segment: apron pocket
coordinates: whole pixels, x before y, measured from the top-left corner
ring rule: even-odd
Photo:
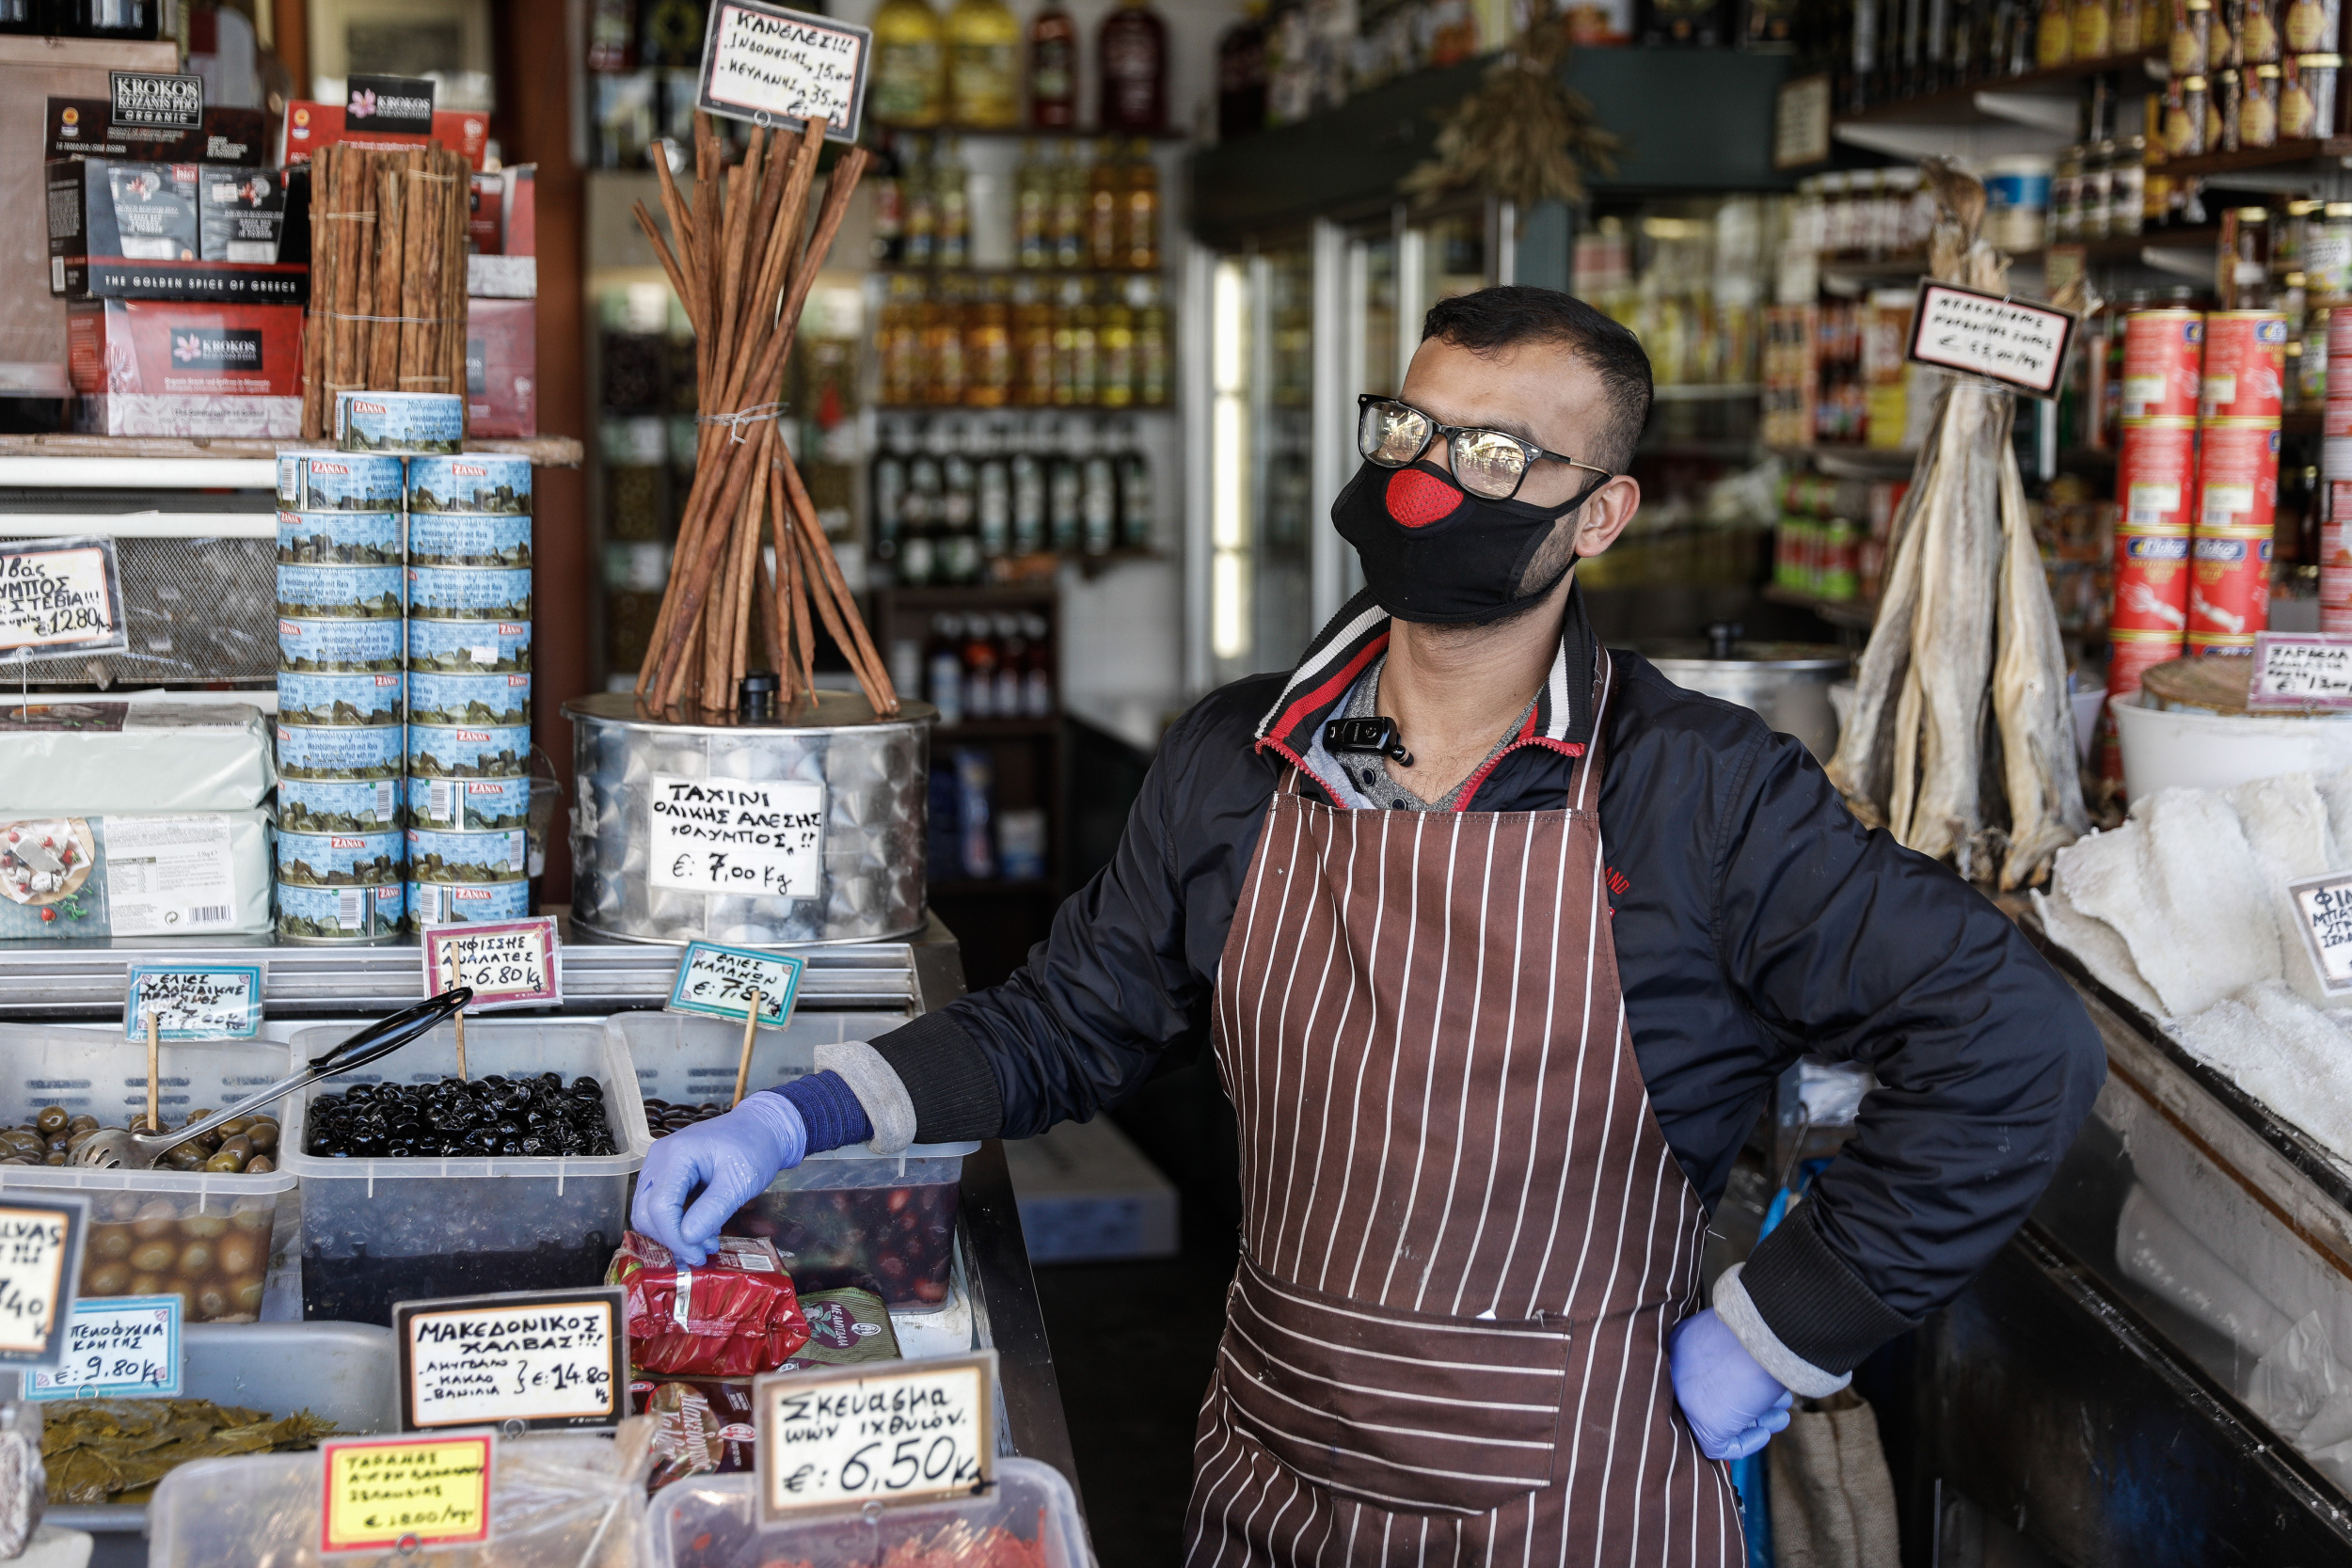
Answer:
[[[1245,1255],[1229,1301],[1229,1322],[1220,1351],[1222,1383],[1236,1423],[1291,1469],[1326,1489],[1390,1512],[1476,1515],[1547,1486],[1551,1479],[1570,1336],[1561,1320],[1488,1321],[1403,1311],[1307,1288],[1266,1274]]]

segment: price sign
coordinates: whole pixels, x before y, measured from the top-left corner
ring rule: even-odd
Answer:
[[[183,1302],[176,1295],[82,1299],[75,1302],[69,1319],[66,1351],[56,1370],[34,1372],[26,1394],[36,1401],[55,1401],[88,1397],[178,1397],[183,1387],[182,1327]]]
[[[892,1364],[893,1370],[870,1374],[853,1367],[769,1375],[755,1383],[758,1494],[761,1523],[778,1522],[806,1512],[875,1502],[911,1502],[975,1493],[988,1483],[993,1473],[994,1390],[998,1360],[993,1350],[961,1357]]]
[[[754,991],[759,995],[759,1025],[781,1029],[790,1017],[804,960],[798,957],[693,941],[686,948],[666,1010],[715,1017],[739,1022],[746,1020]]]
[[[821,892],[825,790],[821,784],[797,781],[711,780],[653,774],[649,784],[650,850],[646,879],[655,886],[756,897],[816,898]]]
[[[87,1221],[86,1198],[59,1196],[34,1201],[0,1201],[0,1363],[37,1368],[56,1366],[67,1346],[63,1326],[75,1293]]]
[[[552,916],[522,920],[425,927],[422,948],[425,994],[431,996],[457,985],[470,986],[476,994],[467,1010],[557,1005],[561,1002],[559,948]]]
[[[256,1038],[262,1023],[262,969],[258,965],[133,965],[125,1012],[125,1037],[143,1040],[151,1013],[157,1019],[159,1038],[166,1040]]]
[[[2352,709],[2352,635],[2294,634],[2266,631],[2257,634],[2253,675],[2249,699],[2249,707],[2265,709]]]
[[[510,1293],[394,1304],[403,1397],[403,1425],[407,1431],[496,1424],[504,1428],[562,1429],[613,1426],[623,1418],[620,1390],[627,1386],[626,1304],[623,1291],[616,1288]]]
[[[2288,883],[2288,890],[2298,914],[2307,947],[2324,990],[2330,994],[2352,993],[2352,873],[2334,873]]]
[[[1909,357],[1919,362],[1990,379],[2037,397],[2055,397],[2076,319],[2072,313],[1945,283],[1923,281],[1915,309]]]
[[[324,1474],[321,1550],[334,1552],[480,1544],[489,1540],[494,1438],[487,1433],[429,1438],[328,1440],[321,1444]]]
[[[709,12],[697,103],[707,112],[765,125],[787,124],[797,129],[814,118],[825,120],[827,139],[852,143],[858,135],[872,35],[869,28],[755,0],[719,0]]]
[[[120,651],[127,647],[115,542],[111,538],[76,537],[11,542],[0,546],[0,652],[37,653]]]

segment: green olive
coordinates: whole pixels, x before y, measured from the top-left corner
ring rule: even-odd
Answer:
[[[92,1296],[114,1296],[123,1294],[132,1277],[130,1269],[122,1261],[109,1261],[86,1271],[81,1279],[81,1293]]]
[[[277,1168],[272,1159],[265,1155],[257,1154],[247,1161],[244,1168],[244,1174],[264,1174],[272,1172]]]
[[[128,1227],[115,1223],[94,1227],[88,1248],[90,1255],[103,1260],[112,1261],[126,1259],[134,1246],[134,1240]]]
[[[178,1255],[177,1273],[189,1278],[199,1278],[212,1272],[215,1259],[215,1251],[211,1243],[199,1241],[187,1243]]]
[[[86,1113],[72,1117],[68,1124],[68,1132],[96,1131],[101,1130],[101,1124],[96,1117]]]
[[[225,1138],[215,1152],[215,1156],[233,1155],[242,1161],[256,1152],[248,1138],[240,1134]]]
[[[267,1154],[274,1154],[279,1141],[279,1126],[275,1120],[267,1118],[257,1118],[246,1134],[255,1150]]]
[[[40,1109],[35,1119],[35,1127],[45,1137],[51,1137],[65,1131],[71,1120],[71,1114],[62,1107],[52,1105]]]
[[[254,1119],[251,1116],[233,1117],[221,1124],[217,1131],[224,1140],[247,1132]]]
[[[209,1173],[240,1173],[245,1169],[246,1161],[244,1156],[224,1150],[211,1156],[203,1162],[202,1169]]]
[[[232,1297],[230,1291],[218,1285],[207,1284],[198,1288],[195,1294],[193,1321],[205,1322],[215,1321],[229,1314],[232,1307]]]
[[[130,1255],[129,1261],[132,1268],[142,1275],[160,1275],[170,1268],[179,1256],[179,1248],[169,1241],[152,1240],[142,1243]]]
[[[228,1233],[230,1224],[225,1216],[215,1214],[194,1214],[180,1220],[179,1230],[184,1239],[215,1241]]]

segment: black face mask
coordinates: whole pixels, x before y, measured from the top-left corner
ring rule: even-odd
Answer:
[[[1530,564],[1560,519],[1581,505],[1610,476],[1600,477],[1565,505],[1547,510],[1519,500],[1486,500],[1461,488],[1445,469],[1424,460],[1393,470],[1366,461],[1335,500],[1331,515],[1337,531],[1358,549],[1367,585],[1382,607],[1398,619],[1418,623],[1486,625],[1523,611],[1547,597],[1575,562],[1573,554],[1562,569],[1522,594],[1517,591]]]

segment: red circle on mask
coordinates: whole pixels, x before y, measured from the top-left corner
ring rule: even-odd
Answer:
[[[1385,500],[1390,515],[1403,527],[1417,529],[1440,520],[1452,514],[1463,500],[1463,493],[1441,478],[1420,468],[1397,469],[1387,486]]]

